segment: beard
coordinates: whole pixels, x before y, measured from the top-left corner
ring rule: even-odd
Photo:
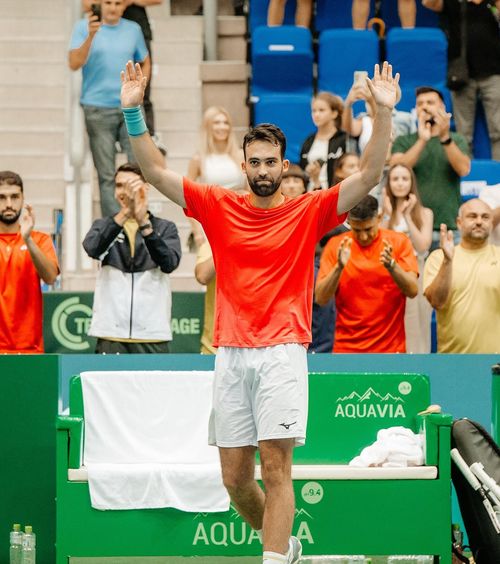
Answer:
[[[282,174],[276,180],[261,179],[262,180],[252,179],[248,178],[248,182],[251,189],[254,194],[261,197],[266,197],[274,195],[276,193],[280,186],[282,178]],[[265,180],[266,182],[264,185],[263,181]]]
[[[22,209],[17,212],[14,212],[14,215],[8,216],[5,215],[6,212],[0,213],[0,222],[5,224],[7,225],[11,225],[17,222],[22,213]],[[11,211],[15,211],[13,210],[8,210]]]

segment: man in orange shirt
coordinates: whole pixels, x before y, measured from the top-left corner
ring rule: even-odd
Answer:
[[[214,343],[217,348],[212,415],[210,425],[210,442],[219,446],[223,480],[233,503],[240,513],[263,538],[263,564],[296,564],[303,552],[299,540],[291,535],[294,513],[294,502],[291,468],[294,445],[304,444],[307,418],[307,346],[310,342],[313,292],[313,260],[317,240],[345,219],[345,214],[379,182],[388,149],[391,130],[391,114],[395,103],[398,77],[392,78],[392,68],[385,62],[381,72],[377,64],[373,80],[366,82],[377,104],[372,137],[365,151],[360,171],[329,190],[314,191],[290,200],[279,191],[283,173],[288,169],[289,161],[285,159],[286,140],[281,130],[270,123],[255,127],[245,136],[243,147],[245,159],[242,166],[251,190],[249,194],[239,194],[221,187],[197,184],[165,168],[164,160],[148,134],[140,107],[147,81],[138,65],[129,62],[122,76],[122,106],[134,154],[148,182],[184,209],[186,214],[201,222],[211,246],[217,277],[217,286]],[[259,448],[265,493],[255,480],[255,451]]]
[[[19,175],[10,171],[0,171],[0,353],[43,353],[42,314],[42,297],[40,285],[40,279],[49,284],[53,284],[59,272],[59,267],[53,244],[49,235],[33,230],[35,218],[32,206],[24,205],[23,182]]]
[[[332,238],[325,247],[322,257],[315,292],[315,301],[322,306],[335,295],[337,314],[333,352],[352,353],[360,352],[373,353],[406,352],[404,317],[406,297],[414,298],[418,291],[417,283],[418,269],[416,258],[410,239],[404,234],[379,228],[378,201],[372,196],[368,195],[356,206],[349,211],[348,218],[351,228],[350,233]]]

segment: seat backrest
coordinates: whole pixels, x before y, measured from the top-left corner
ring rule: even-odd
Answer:
[[[318,70],[318,89],[332,92],[344,98],[353,84],[354,71],[363,70],[368,72],[372,77],[374,66],[379,60],[379,42],[375,31],[367,31],[347,29],[335,29],[322,32],[319,39]]]
[[[269,96],[262,96],[255,105],[254,112],[254,119],[256,124],[261,123],[274,123],[282,129],[287,139],[287,143],[286,158],[294,163],[298,163],[300,159],[300,149],[307,136],[311,134],[315,129],[311,116],[311,96],[299,95],[273,95]]]
[[[309,414],[306,446],[294,450],[294,463],[305,464],[345,464],[360,453],[362,449],[375,441],[378,430],[394,426],[405,426],[417,433],[416,415],[430,405],[430,385],[428,376],[416,374],[385,374],[311,373],[309,377]]]
[[[313,82],[313,61],[312,36],[308,29],[291,26],[281,26],[277,27],[259,27],[253,32],[251,56],[252,67],[251,96],[260,96],[264,94],[287,92],[298,94],[312,94]]]
[[[427,27],[439,27],[439,14],[422,6],[422,1],[416,1],[416,28]],[[383,0],[381,14],[382,18],[386,25],[387,30],[401,26],[401,24],[398,13],[398,2],[391,0]]]
[[[489,159],[473,159],[471,162],[471,170],[469,174],[461,179],[461,193],[462,201],[466,201],[473,198],[477,197],[484,187],[500,184],[500,161],[497,161]]]
[[[343,28],[352,29],[352,12],[351,3],[344,0],[316,0],[315,30],[320,32],[325,30]],[[370,11],[369,18],[373,17],[374,11],[374,0],[370,1]]]
[[[267,19],[269,0],[251,0],[249,3],[249,13],[248,22],[250,34],[252,35],[254,30],[258,27],[267,25]],[[296,0],[287,0],[285,7],[285,12],[283,24],[286,25],[294,25],[295,21]]]

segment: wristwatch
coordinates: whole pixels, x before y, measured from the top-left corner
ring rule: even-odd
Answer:
[[[452,139],[453,138],[449,137],[443,141],[440,140],[440,144],[444,146],[448,145],[452,143]]]
[[[394,268],[396,264],[396,262],[394,258],[391,258],[391,260],[388,266],[388,269],[392,271]]]
[[[140,232],[150,229],[152,229],[152,225],[151,222],[148,222],[143,225],[139,226],[139,231],[142,231]]]

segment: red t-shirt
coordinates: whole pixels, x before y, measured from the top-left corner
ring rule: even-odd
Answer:
[[[387,239],[393,247],[393,257],[404,271],[418,273],[418,266],[413,247],[408,237],[404,234],[384,229],[380,229],[374,241],[367,247],[360,246],[353,238],[350,232],[332,238],[325,247],[321,260],[318,281],[324,279],[337,263],[337,254],[339,246],[345,236],[353,239],[350,258],[342,272],[335,297],[337,314],[333,352],[352,353],[358,352],[373,353],[406,352],[404,320],[406,298],[394,281],[388,271],[380,262],[380,255],[383,249],[383,239]]]
[[[262,209],[252,206],[248,195],[239,195],[232,191],[216,186],[201,185],[184,178],[185,213],[201,222],[212,248],[217,275],[217,287],[214,338],[214,346],[260,347],[293,342],[306,344],[311,341],[311,328],[313,285],[313,264],[315,244],[323,235],[343,221],[345,216],[337,217],[338,185],[330,189],[305,194],[295,199],[286,199],[284,203],[272,209]]]
[[[42,295],[40,285],[40,278],[34,266],[28,249],[19,232],[10,234],[0,234],[0,353],[43,353],[42,310]],[[34,231],[30,234],[32,239],[45,255],[57,266],[58,262],[50,235]]]

